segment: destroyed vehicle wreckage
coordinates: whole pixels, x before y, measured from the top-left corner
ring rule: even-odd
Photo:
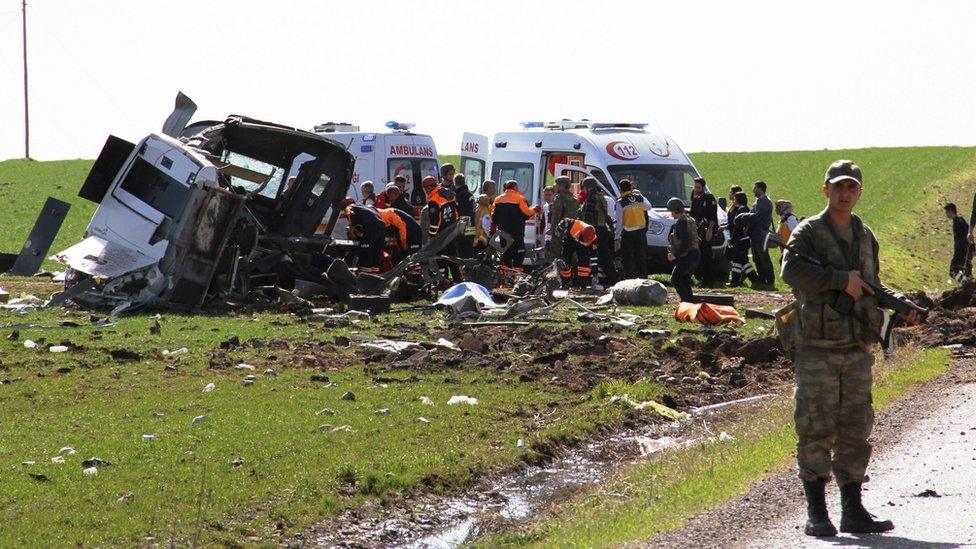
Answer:
[[[273,296],[276,287],[292,290],[297,280],[320,283],[332,297],[386,292],[408,266],[402,265],[383,276],[354,275],[339,257],[354,244],[331,238],[351,181],[354,157],[340,145],[314,133],[234,115],[221,122],[200,122],[185,126],[197,107],[182,93],[162,132],[149,135],[136,145],[110,135],[78,195],[99,204],[81,241],[51,258],[67,265],[65,291],[53,298],[53,304],[71,300],[83,306],[126,311],[156,303],[194,309],[216,298],[247,299],[264,292]],[[413,263],[436,256],[441,239],[435,239],[403,263]]]

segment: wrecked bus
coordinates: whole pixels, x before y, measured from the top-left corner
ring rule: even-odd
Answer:
[[[67,266],[65,290],[57,299],[70,299],[82,305],[124,311],[159,301],[194,309],[213,297],[231,294],[245,296],[259,286],[285,285],[306,270],[309,278],[319,277],[330,261],[324,253],[329,237],[311,238],[324,218],[330,233],[338,217],[352,177],[354,159],[343,146],[311,132],[235,115],[219,123],[197,123],[188,129],[186,125],[196,108],[182,93],[162,133],[153,133],[134,144],[114,136],[109,137],[78,195],[99,204],[80,242],[51,257]]]

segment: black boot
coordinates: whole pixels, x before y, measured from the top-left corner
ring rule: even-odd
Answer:
[[[887,520],[881,521],[875,521],[874,516],[867,512],[862,503],[861,496],[862,482],[851,482],[841,486],[841,494],[842,514],[840,531],[850,533],[883,533],[891,530],[895,527],[892,522]]]
[[[804,531],[806,535],[818,537],[831,537],[837,535],[837,530],[830,520],[826,506],[825,495],[825,491],[826,479],[821,478],[814,481],[804,481],[804,491],[806,496],[808,519],[805,525]]]

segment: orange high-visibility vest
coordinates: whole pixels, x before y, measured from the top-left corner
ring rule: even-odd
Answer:
[[[380,208],[376,210],[387,228],[395,228],[399,236],[401,250],[408,248],[407,228],[403,221],[393,208]]]
[[[578,220],[573,220],[570,226],[569,232],[570,236],[585,246],[590,246],[596,241],[597,237],[595,229],[593,226]]]

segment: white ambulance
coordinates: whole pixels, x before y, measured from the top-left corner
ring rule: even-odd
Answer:
[[[618,181],[629,178],[653,206],[656,214],[649,222],[647,236],[649,261],[660,270],[666,266],[667,236],[673,221],[665,206],[668,199],[676,196],[689,204],[694,179],[700,175],[692,162],[674,141],[667,137],[649,131],[645,123],[608,123],[583,120],[562,120],[555,122],[524,122],[520,131],[496,133],[490,141],[487,136],[470,133],[463,134],[459,170],[463,173],[472,192],[479,193],[482,180],[493,179],[500,187],[505,180],[515,179],[530,205],[541,204],[543,187],[553,184],[554,177],[564,175],[571,177],[576,192],[584,177],[591,176],[597,179],[608,196],[619,197]],[[535,260],[534,248],[542,248],[544,230],[537,230],[539,216],[527,222],[526,239],[527,264]],[[719,259],[725,251],[723,244],[712,251]],[[725,212],[719,208],[719,223],[725,223]]]
[[[374,189],[377,194],[383,191],[387,183],[392,181],[396,175],[403,175],[407,181],[407,200],[418,209],[426,205],[426,197],[420,185],[421,180],[428,175],[439,178],[439,167],[437,151],[433,139],[428,135],[412,133],[413,124],[391,121],[386,124],[388,131],[380,132],[362,132],[358,126],[342,123],[327,123],[316,125],[312,131],[344,146],[356,159],[354,172],[348,195],[359,203],[361,182],[374,181]]]

